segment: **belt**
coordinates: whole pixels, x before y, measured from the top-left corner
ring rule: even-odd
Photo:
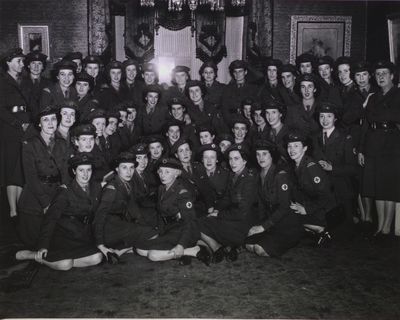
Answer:
[[[386,122],[374,122],[370,123],[370,127],[374,130],[381,129],[386,130],[390,130],[397,129],[396,123],[394,122],[388,122],[384,121]]]
[[[27,112],[27,107],[25,106],[11,106],[10,108],[9,106],[9,110],[12,114],[13,113]]]
[[[181,217],[179,213],[177,215],[173,216],[163,216],[161,217],[165,225],[177,222],[181,220]]]
[[[68,215],[62,215],[65,217],[72,220],[76,220],[82,223],[83,224],[87,225],[90,224],[90,217],[87,215],[82,216]]]
[[[61,176],[59,175],[55,176],[39,176],[39,180],[43,183],[61,183]]]

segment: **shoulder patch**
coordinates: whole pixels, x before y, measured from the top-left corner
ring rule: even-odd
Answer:
[[[193,203],[189,201],[187,202],[186,203],[186,208],[191,209],[193,207]]]
[[[189,191],[187,189],[184,189],[180,190],[179,194],[187,193]]]
[[[308,163],[307,166],[308,167],[314,166],[315,164],[316,163],[312,161]]]
[[[47,88],[45,88],[42,90],[48,93],[51,93],[50,89],[46,87]]]
[[[316,178],[315,176],[313,180],[314,182],[314,183],[318,184],[318,183],[322,182],[321,181],[320,177],[316,176]]]
[[[281,188],[283,191],[287,191],[288,189],[288,185],[286,184],[282,184]]]
[[[115,187],[112,185],[108,185],[105,187],[106,189],[115,190]]]

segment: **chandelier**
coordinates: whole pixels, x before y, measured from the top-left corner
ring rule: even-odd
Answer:
[[[163,1],[168,1],[168,11],[182,11],[183,5],[187,5],[191,11],[196,10],[199,5],[209,5],[212,11],[220,11],[224,10],[225,0],[162,0]],[[140,0],[140,5],[144,7],[154,7],[156,0]],[[231,0],[231,5],[235,7],[242,7],[246,5],[246,0]]]

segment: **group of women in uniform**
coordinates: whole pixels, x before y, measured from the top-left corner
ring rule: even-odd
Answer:
[[[206,61],[199,70],[200,80],[191,80],[189,67],[177,65],[172,72],[172,86],[159,84],[156,66],[148,62],[140,66],[135,60],[111,61],[102,71],[102,60],[96,56],[83,57],[80,53],[71,53],[53,66],[53,82],[43,76],[47,57],[38,51],[25,56],[20,49],[12,49],[1,58],[3,72],[0,77],[1,165],[1,181],[7,192],[11,217],[17,220],[19,235],[27,249],[16,252],[16,260],[35,260],[57,270],[96,265],[104,259],[117,264],[122,254],[134,252],[153,261],[176,259],[183,265],[189,264],[193,256],[206,264],[236,260],[242,248],[261,256],[280,256],[298,243],[307,231],[314,236],[316,245],[324,245],[331,240],[334,219],[353,228],[358,221],[367,229],[371,229],[373,203],[376,202],[377,222],[373,236],[389,235],[396,202],[400,201],[400,92],[396,86],[395,65],[386,61],[379,61],[372,67],[365,62],[355,62],[348,58],[315,57],[304,53],[296,59],[296,65],[284,64],[278,59],[268,59],[264,66],[265,80],[251,83],[247,80],[248,66],[244,60],[235,60],[228,66],[232,79],[227,85],[217,82],[218,65]]]

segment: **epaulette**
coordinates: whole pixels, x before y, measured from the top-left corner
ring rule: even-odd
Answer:
[[[51,93],[50,89],[46,87],[47,88],[45,88],[42,90],[48,93]]]
[[[307,168],[312,166],[316,165],[316,163],[312,161],[307,164]]]
[[[66,185],[64,184],[63,184],[59,186],[61,187],[59,188],[68,189]]]
[[[179,194],[187,193],[189,191],[187,189],[184,189],[180,190]]]
[[[108,185],[104,188],[112,190],[116,190],[116,188],[112,185],[108,184],[110,185]]]

